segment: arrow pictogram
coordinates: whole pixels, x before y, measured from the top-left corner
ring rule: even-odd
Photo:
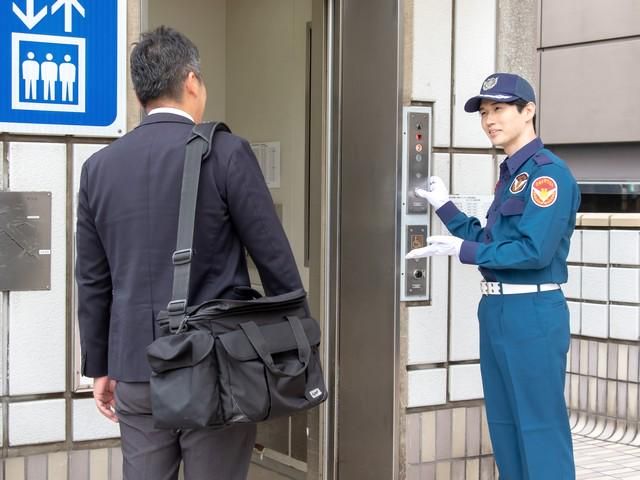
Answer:
[[[18,6],[13,2],[13,11],[18,18],[26,25],[29,30],[33,29],[47,14],[47,5],[43,8],[36,14],[34,14],[34,0],[26,0],[26,13],[22,12]]]
[[[83,6],[76,0],[58,0],[52,5],[51,10],[52,14],[55,14],[63,5],[65,8],[65,32],[72,32],[72,15],[74,7],[84,18],[85,14],[85,10]]]

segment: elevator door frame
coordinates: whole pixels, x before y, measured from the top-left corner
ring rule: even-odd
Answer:
[[[399,284],[398,266],[399,157],[401,122],[400,2],[396,0],[327,0],[327,162],[325,170],[326,191],[325,256],[325,337],[329,342],[326,359],[327,372],[333,395],[326,407],[325,432],[325,479],[330,480],[351,480],[358,477],[373,480],[389,480],[398,478],[399,462],[399,402],[398,398]]]

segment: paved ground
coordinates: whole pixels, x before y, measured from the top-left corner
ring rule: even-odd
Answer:
[[[608,442],[578,435],[574,435],[573,440],[576,465],[576,480],[598,480],[603,479],[640,480],[640,447],[636,447]]]

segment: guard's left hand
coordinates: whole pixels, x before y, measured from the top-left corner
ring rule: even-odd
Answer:
[[[455,236],[443,235],[437,235],[426,238],[429,246],[412,250],[406,255],[405,259],[413,259],[426,257],[436,255],[454,255],[459,257],[461,247],[463,240]]]

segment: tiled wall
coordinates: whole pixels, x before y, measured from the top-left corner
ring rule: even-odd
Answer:
[[[451,408],[410,414],[406,417],[407,459],[406,480],[422,480],[477,479],[490,480],[498,478],[494,463],[484,410],[482,406]]]
[[[17,457],[7,458],[1,461],[0,480],[122,480],[122,456],[119,448],[103,448],[91,450],[77,450],[69,452],[55,452],[24,457]]]
[[[574,432],[597,438],[640,446],[639,404],[640,308],[640,214],[583,214],[578,217],[579,226],[573,236],[569,260],[569,281],[564,290],[570,303],[572,340],[569,357],[566,395],[571,414],[571,422]]]
[[[77,392],[75,379],[71,371],[67,372],[67,350],[75,350],[77,339],[68,326],[73,324],[75,308],[67,301],[74,287],[73,277],[66,275],[73,263],[73,229],[75,208],[75,196],[70,190],[76,191],[81,164],[90,154],[103,147],[105,143],[49,143],[22,141],[6,141],[5,145],[6,161],[3,173],[4,181],[10,191],[38,191],[51,192],[52,203],[51,288],[43,291],[16,291],[0,293],[5,310],[0,312],[0,322],[4,332],[1,345],[3,359],[0,403],[7,419],[2,425],[2,438],[7,440],[5,455],[10,457],[15,449],[37,445],[98,440],[120,436],[117,425],[108,421],[98,413],[93,400]],[[79,370],[79,364],[71,364],[75,371]],[[73,206],[70,212],[68,208],[69,198]]]

